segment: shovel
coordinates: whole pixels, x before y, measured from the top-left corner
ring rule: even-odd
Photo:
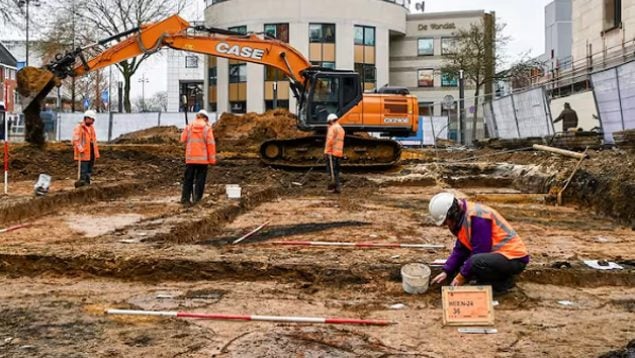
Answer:
[[[331,178],[331,182],[329,186],[329,189],[335,189],[336,186],[334,172],[332,155],[328,154],[329,162],[330,166],[329,164]]]
[[[85,182],[81,181],[81,159],[77,160],[78,165],[77,168],[77,180],[74,184],[75,188],[76,188],[80,187],[84,185],[84,183]]]

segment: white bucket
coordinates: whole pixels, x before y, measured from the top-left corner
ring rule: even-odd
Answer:
[[[424,293],[428,289],[431,272],[430,268],[424,264],[416,263],[412,263],[406,265],[402,267],[401,272],[402,280],[402,284],[404,291],[410,294],[419,294]]]
[[[228,184],[230,185],[226,185],[226,194],[229,199],[240,199],[241,197],[241,188],[239,185],[233,184]]]

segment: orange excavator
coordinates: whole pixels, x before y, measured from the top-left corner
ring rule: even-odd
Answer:
[[[290,81],[290,88],[297,101],[298,129],[317,132],[312,136],[289,139],[277,139],[266,141],[260,146],[260,157],[266,164],[284,167],[313,167],[323,156],[324,136],[327,114],[334,113],[340,117],[340,122],[348,133],[361,132],[373,132],[388,136],[407,136],[418,132],[418,107],[416,97],[409,94],[407,88],[384,87],[372,93],[363,93],[359,73],[348,70],[335,70],[313,66],[300,52],[289,45],[261,34],[241,34],[221,29],[191,25],[176,14],[162,21],[145,25],[103,40],[95,44],[56,56],[54,61],[42,68],[27,67],[18,72],[18,91],[23,97],[24,112],[39,112],[42,100],[63,79],[70,76],[79,76],[133,57],[154,52],[164,47],[272,66],[282,71]],[[350,167],[383,167],[395,165],[400,159],[401,145],[392,139],[365,136],[347,135],[345,139],[345,151],[342,165]],[[97,55],[87,59],[86,55],[91,48],[99,51]],[[114,45],[105,47],[116,40]]]

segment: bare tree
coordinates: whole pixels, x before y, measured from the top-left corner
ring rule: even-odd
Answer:
[[[0,0],[0,23],[8,24],[13,25],[18,25],[18,18],[22,16],[22,12],[21,8],[19,4],[19,0]]]
[[[161,92],[157,92],[149,99],[148,104],[149,110],[154,111],[161,111],[165,112],[167,111],[167,107],[168,97],[167,91],[159,91]]]
[[[190,0],[86,0],[82,2],[83,8],[77,13],[84,23],[89,25],[99,37],[109,37],[138,27],[142,24],[159,20],[176,13],[180,13]],[[124,86],[124,106],[126,113],[131,111],[130,95],[131,79],[143,61],[148,59],[149,53],[136,58],[120,62],[116,66],[123,76]]]
[[[462,69],[464,73],[464,77],[475,89],[472,140],[476,139],[476,129],[478,114],[479,95],[484,86],[492,84],[497,77],[495,69],[502,65],[503,59],[501,51],[509,39],[501,34],[505,26],[501,24],[495,24],[493,18],[483,20],[477,24],[471,24],[469,28],[459,30],[454,34],[455,40],[455,49],[443,55],[445,62],[441,71],[456,78]]]

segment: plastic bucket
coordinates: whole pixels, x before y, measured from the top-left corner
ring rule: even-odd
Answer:
[[[402,267],[401,272],[402,280],[402,284],[404,291],[410,294],[419,294],[424,293],[428,289],[431,272],[430,268],[424,264],[416,263],[412,263],[406,265]]]
[[[228,198],[231,199],[240,199],[241,197],[241,188],[239,185],[231,184],[230,185],[226,185],[226,193]]]

